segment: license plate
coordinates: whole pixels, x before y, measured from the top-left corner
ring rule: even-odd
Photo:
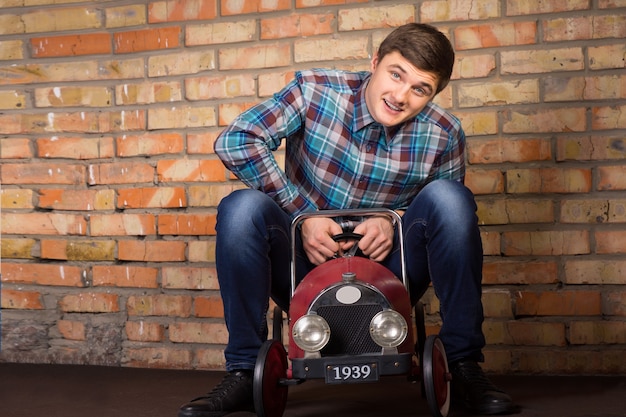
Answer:
[[[341,364],[333,365],[328,365],[326,368],[326,383],[330,384],[353,383],[371,382],[378,381],[379,377],[376,363],[355,363],[342,365]]]

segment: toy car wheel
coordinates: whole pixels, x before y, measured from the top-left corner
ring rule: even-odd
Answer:
[[[273,310],[272,323],[272,338],[282,342],[283,336],[283,317],[281,307],[275,306]]]
[[[253,380],[253,391],[254,405],[257,416],[262,417],[281,417],[284,412],[287,400],[288,389],[287,385],[280,385],[281,378],[286,378],[287,368],[287,354],[281,341],[273,340],[268,340],[261,347],[255,366]]]
[[[450,394],[451,390],[450,383],[450,375],[444,347],[438,336],[432,335],[426,339],[423,355],[423,381],[427,402],[432,415],[435,417],[447,417],[450,406]]]

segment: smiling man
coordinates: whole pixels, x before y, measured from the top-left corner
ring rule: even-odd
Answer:
[[[216,263],[229,339],[225,352],[227,376],[210,393],[181,406],[178,417],[211,417],[253,408],[252,373],[260,346],[267,338],[266,314],[270,297],[284,310],[288,310],[290,279],[290,221],[300,213],[333,209],[388,207],[402,215],[404,235],[399,237],[390,216],[378,216],[354,221],[316,216],[301,222],[297,257],[297,279],[354,243],[337,243],[331,238],[346,228],[363,235],[358,244],[361,253],[401,276],[399,240],[404,239],[412,303],[417,302],[431,282],[441,305],[442,327],[440,333],[450,364],[457,399],[477,414],[503,414],[515,410],[510,397],[490,383],[479,365],[485,341],[482,331],[483,313],[481,301],[482,247],[473,194],[463,184],[465,172],[465,137],[459,120],[431,101],[450,82],[455,54],[447,38],[432,26],[414,23],[397,28],[382,42],[369,71],[310,70],[297,72],[294,80],[274,96],[241,114],[217,139],[214,150],[223,162],[249,189],[235,191],[220,202],[217,217]],[[281,169],[272,153],[286,143],[285,170]]]

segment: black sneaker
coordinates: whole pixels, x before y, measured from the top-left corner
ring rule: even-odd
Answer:
[[[253,377],[252,371],[247,371],[235,371],[228,373],[218,385],[209,393],[204,396],[196,398],[180,407],[178,417],[220,417],[233,412],[242,411],[254,411],[253,394]]]
[[[509,414],[519,411],[518,407],[513,403],[510,396],[495,386],[487,377],[477,362],[470,360],[461,360],[451,364],[452,384],[454,400],[459,401],[471,412],[484,415]]]

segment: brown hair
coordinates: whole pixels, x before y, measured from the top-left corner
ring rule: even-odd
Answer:
[[[437,29],[431,25],[416,23],[409,23],[397,28],[387,36],[378,48],[378,58],[379,62],[389,53],[397,51],[414,66],[421,70],[433,73],[438,77],[437,93],[443,90],[449,82],[454,64],[455,54],[451,44],[447,37]]]

